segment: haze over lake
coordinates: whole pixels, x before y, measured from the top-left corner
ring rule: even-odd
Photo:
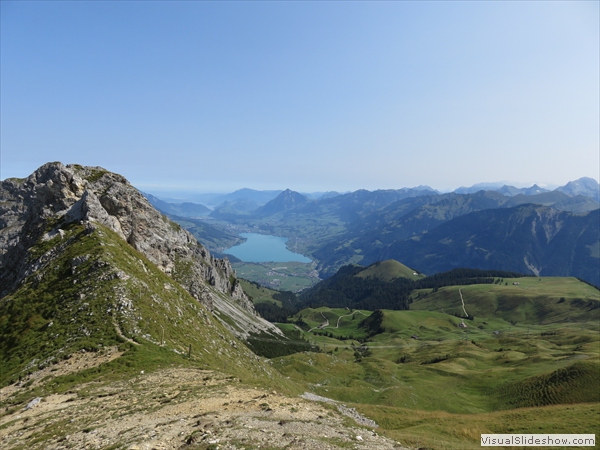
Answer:
[[[312,260],[303,255],[289,251],[286,247],[287,238],[275,236],[252,233],[242,233],[240,235],[248,240],[242,244],[232,247],[223,252],[233,255],[245,262],[292,262],[292,261],[308,263]]]

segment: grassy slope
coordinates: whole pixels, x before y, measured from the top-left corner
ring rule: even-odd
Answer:
[[[280,307],[282,306],[281,300],[277,300],[272,296],[278,292],[277,291],[254,284],[243,279],[240,279],[240,283],[244,291],[252,300],[254,304],[263,303],[273,303]]]
[[[412,269],[395,260],[387,260],[371,266],[356,275],[358,277],[364,278],[371,277],[388,282],[392,281],[397,278],[407,278],[412,280],[416,280],[426,277],[422,274],[415,274],[416,272]]]
[[[467,313],[476,317],[497,318],[519,323],[536,324],[555,323],[559,322],[600,320],[600,291],[574,278],[566,277],[526,277],[515,279],[505,279],[503,284],[460,286],[445,287],[436,292],[429,290],[417,291],[413,293],[413,302],[410,309],[416,310],[443,311],[450,314],[464,315],[459,290],[461,290]]]
[[[124,356],[101,367],[63,377],[47,388],[51,391],[63,390],[83,380],[99,378],[116,379],[169,364],[185,365],[229,371],[249,382],[261,384],[279,384],[280,377],[271,374],[265,379],[265,367],[241,342],[236,339],[176,282],[161,271],[114,233],[103,227],[90,234],[85,233],[81,225],[69,225],[65,239],[57,238],[32,249],[31,257],[36,259],[53,248],[57,248],[57,256],[52,262],[28,278],[16,292],[5,298],[0,306],[0,383],[5,385],[59,359],[67,359],[75,352],[85,349],[95,351],[110,345],[120,345],[126,352]],[[73,274],[72,263],[74,259],[83,256],[85,260]],[[188,361],[187,354],[191,344],[193,357]],[[165,346],[160,346],[164,330]],[[123,333],[120,337],[115,322]]]
[[[348,403],[378,422],[384,432],[409,445],[448,449],[479,448],[479,434],[484,433],[599,433],[600,393],[596,388],[600,383],[600,326],[595,314],[598,310],[571,300],[579,298],[588,303],[598,301],[598,291],[574,279],[519,279],[519,286],[507,285],[473,285],[462,288],[467,311],[475,316],[475,320],[466,320],[468,331],[457,326],[462,320],[447,313],[460,307],[459,287],[444,288],[412,304],[423,309],[407,311],[384,311],[383,327],[386,331],[370,339],[365,353],[357,340],[338,340],[337,336],[353,334],[354,339],[366,337],[357,320],[343,320],[343,331],[335,328],[338,317],[349,313],[345,310],[324,308],[304,310],[297,314],[312,328],[324,322],[322,314],[329,320],[331,326],[311,332],[310,340],[317,343],[325,352],[321,354],[297,354],[274,360],[274,366],[284,374],[305,384],[307,390]],[[515,299],[512,303],[500,302],[504,309],[497,310],[497,303],[509,291]],[[510,322],[515,318],[531,318],[534,311],[538,320]],[[447,297],[446,290],[454,296],[451,302]],[[318,333],[331,333],[333,338]],[[436,311],[426,310],[427,305]]]
[[[347,337],[351,336],[355,339],[364,338],[368,335],[366,330],[358,327],[361,321],[370,315],[372,311],[360,310],[347,310],[344,308],[335,308],[322,307],[318,308],[308,308],[301,311],[294,316],[295,320],[302,319],[311,329],[319,326],[327,319],[330,325],[320,330],[315,330],[315,332],[325,332],[330,333],[335,337]]]
[[[441,411],[417,411],[391,407],[368,405],[360,405],[357,409],[377,421],[384,430],[384,434],[397,440],[403,444],[421,448],[452,450],[474,450],[481,449],[480,436],[485,433],[505,434],[509,433],[544,434],[548,433],[555,434],[591,434],[600,435],[600,408],[597,403],[570,405],[557,405],[533,408],[523,408],[512,410],[478,414],[452,414]],[[510,449],[527,449],[532,447],[495,447]],[[555,449],[570,449],[576,447],[551,447]]]

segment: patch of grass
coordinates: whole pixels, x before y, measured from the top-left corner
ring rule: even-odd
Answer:
[[[117,345],[122,341],[111,322],[102,319],[111,304],[104,299],[112,297],[111,292],[115,285],[115,279],[107,279],[104,283],[96,284],[93,279],[108,277],[108,267],[99,263],[100,251],[98,237],[86,234],[81,225],[72,225],[67,228],[66,235],[41,244],[42,248],[29,252],[32,259],[38,254],[44,254],[52,248],[56,248],[57,256],[42,264],[39,271],[26,279],[20,288],[5,299],[0,306],[0,359],[4,367],[0,374],[0,385],[14,380],[17,372],[26,373],[56,362],[65,356],[85,348],[92,349],[102,345]],[[62,246],[67,240],[71,244]]]
[[[288,355],[299,352],[318,351],[318,347],[311,344],[303,338],[302,334],[298,331],[287,327],[282,328],[285,338],[269,334],[264,332],[260,334],[252,333],[245,344],[256,354],[269,358],[273,358]]]
[[[92,169],[91,172],[86,178],[89,182],[93,183],[97,181],[104,176],[108,172],[105,170]]]
[[[182,228],[181,225],[173,221],[169,220],[168,223],[172,230],[176,232],[181,231]]]
[[[522,380],[501,385],[494,390],[494,394],[497,399],[499,409],[505,409],[563,404],[594,402],[600,402],[600,389],[591,389],[592,386],[600,387],[600,366],[596,363],[579,362],[552,372],[531,377]]]
[[[183,260],[177,256],[176,256],[174,261],[173,278],[178,281],[183,282],[192,278],[192,261],[188,260]]]
[[[240,278],[239,281],[244,291],[251,299],[254,304],[265,303],[270,303],[274,304],[279,307],[282,307],[282,302],[272,297],[278,293],[277,290],[270,289],[260,285],[260,284]]]
[[[480,435],[490,433],[501,434],[512,433],[516,434],[575,433],[598,435],[600,428],[598,420],[600,405],[587,403],[574,405],[561,405],[533,408],[526,408],[483,414],[451,414],[440,411],[416,411],[399,408],[364,405],[354,405],[358,411],[376,421],[380,426],[378,432],[395,439],[404,445],[415,448],[428,448],[450,450],[475,450],[481,448]]]
[[[370,277],[378,279],[382,281],[390,282],[397,278],[408,278],[414,280],[425,278],[425,275],[417,273],[412,269],[395,260],[386,260],[372,265],[354,276],[361,278],[366,278]]]
[[[589,285],[571,277],[526,277],[504,280],[506,284],[487,284],[463,286],[452,286],[441,288],[435,292],[427,289],[413,292],[410,310],[420,310],[439,311],[449,314],[464,315],[461,299],[462,294],[467,314],[477,317],[499,318],[509,322],[525,324],[540,324],[578,322],[593,320],[600,321],[600,291]]]
[[[317,336],[321,336],[343,340],[366,339],[372,331],[367,328],[361,326],[361,322],[372,314],[372,311],[362,310],[350,310],[343,308],[331,308],[323,307],[321,308],[308,308],[301,311],[294,316],[292,321],[305,323],[307,330],[312,329],[311,333],[319,343],[321,342]],[[319,328],[327,320],[329,324]]]

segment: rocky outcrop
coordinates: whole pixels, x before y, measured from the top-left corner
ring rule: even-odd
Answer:
[[[239,323],[240,330],[233,330],[239,334],[241,330],[278,332],[275,327],[258,317],[251,302],[244,293],[228,260],[215,258],[188,232],[157,211],[140,192],[123,177],[99,167],[89,167],[48,163],[41,167],[25,180],[7,179],[0,184],[0,298],[15,289],[32,271],[30,260],[27,256],[30,249],[46,238],[60,232],[62,227],[71,222],[83,223],[91,230],[100,225],[110,228],[162,270],[180,283],[194,297],[212,312],[215,308],[223,313],[239,308],[238,320],[251,323]]]

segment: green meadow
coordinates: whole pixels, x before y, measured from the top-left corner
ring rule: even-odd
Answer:
[[[254,304],[267,303],[272,303],[278,306],[278,307],[282,307],[282,302],[278,300],[273,297],[278,291],[271,289],[265,287],[256,283],[250,282],[244,279],[239,279],[241,285],[245,293],[249,296]]]
[[[522,277],[524,278],[504,279],[497,284],[488,284],[444,287],[435,292],[430,289],[413,291],[411,309],[418,310],[439,311],[444,313],[464,315],[461,299],[468,314],[476,317],[499,318],[509,322],[533,324],[563,323],[600,320],[600,295],[597,289],[575,278],[565,277]]]
[[[273,366],[309,391],[344,402],[376,421],[380,426],[378,431],[414,448],[451,449],[480,448],[480,433],[594,433],[600,437],[600,302],[598,290],[573,278],[533,278],[505,279],[499,284],[456,286],[414,292],[410,311],[365,311],[325,308],[303,309],[282,326],[302,331],[303,337],[321,347],[322,353],[300,353],[273,359]],[[464,317],[463,302],[469,317]]]
[[[426,277],[424,274],[419,274],[412,269],[395,260],[390,259],[390,260],[383,261],[370,266],[355,276],[362,278],[374,277],[382,281],[390,282],[398,278],[407,278],[413,280],[418,280]]]
[[[283,291],[297,292],[306,288],[310,287],[320,281],[313,263],[287,262],[283,263],[279,262],[257,263],[236,262],[232,264],[238,277],[259,283],[262,286]],[[249,295],[253,295],[250,291]]]

